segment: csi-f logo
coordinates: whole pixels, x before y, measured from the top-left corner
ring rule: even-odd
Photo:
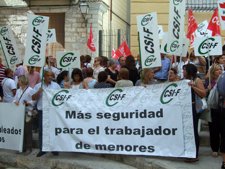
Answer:
[[[146,14],[148,15],[145,15],[143,19],[141,21],[141,25],[143,26],[147,26],[145,25],[149,24],[152,19],[152,16],[150,14]]]
[[[64,102],[69,100],[72,96],[73,95],[70,95],[68,90],[62,90],[60,91],[53,96],[52,100],[52,104],[55,106],[59,106],[63,104],[64,104]]]
[[[60,66],[62,67],[66,67],[70,65],[72,63],[70,62],[75,62],[77,59],[77,57],[73,55],[75,54],[71,52],[67,53],[60,59]]]
[[[171,45],[170,47],[170,51],[173,52],[175,52],[179,47],[179,42],[178,41],[174,41]]]
[[[180,2],[181,4],[183,0],[173,0],[173,4],[175,5],[179,5]]]
[[[162,93],[160,99],[160,100],[162,104],[166,104],[172,101],[174,97],[175,97],[179,94],[181,89],[177,88],[178,85],[175,83],[171,83],[173,84],[168,85]]]
[[[144,66],[148,66],[152,65],[152,63],[156,61],[156,59],[154,55],[151,55],[147,57],[144,63],[146,65]]]
[[[28,62],[30,65],[34,65],[35,64],[41,60],[39,55],[35,55],[31,57],[28,61]]]
[[[207,54],[208,53],[214,48],[217,46],[218,46],[218,42],[214,42],[215,40],[215,39],[211,37],[211,38],[206,39],[200,44],[198,48],[198,52],[203,55],[203,54]]]
[[[0,33],[2,36],[6,35],[6,33],[8,30],[8,28],[6,27],[2,27],[0,31]]]
[[[108,96],[106,100],[106,105],[110,107],[115,106],[117,103],[118,105],[118,102],[124,99],[126,95],[126,94],[121,93],[124,91],[121,89],[116,89],[112,91]]]
[[[15,57],[14,55],[10,60],[10,64],[13,65],[16,63],[17,59],[16,55]]]
[[[33,20],[32,25],[34,26],[38,26],[45,21],[43,17],[41,16],[39,16],[34,19]]]

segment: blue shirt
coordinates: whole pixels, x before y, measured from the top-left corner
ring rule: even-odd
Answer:
[[[170,68],[170,58],[169,60],[166,56],[165,58],[161,60],[162,65],[161,69],[157,72],[155,73],[154,77],[157,79],[163,80],[167,80],[168,78],[168,72]]]

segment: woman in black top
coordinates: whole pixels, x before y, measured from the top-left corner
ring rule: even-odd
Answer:
[[[133,56],[132,55],[128,55],[130,56],[127,56],[125,66],[123,66],[129,70],[129,80],[131,80],[135,86],[136,81],[139,79],[140,79],[140,77],[137,69],[135,65],[135,60]]]

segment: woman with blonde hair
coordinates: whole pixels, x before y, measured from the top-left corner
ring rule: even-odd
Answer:
[[[141,73],[141,78],[136,82],[135,86],[144,86],[152,84],[156,84],[157,82],[154,78],[154,70],[149,68],[144,68]]]
[[[210,108],[211,116],[211,122],[208,123],[209,125],[210,140],[210,144],[212,151],[212,156],[217,157],[218,155],[219,150],[221,141],[221,129],[219,123],[220,125],[220,118],[219,114],[220,112],[219,108]],[[207,79],[205,81],[205,89],[206,87],[208,94],[212,88],[216,85],[217,81],[217,80],[222,72],[222,69],[220,65],[218,64],[214,64],[210,67]]]
[[[24,137],[24,149],[23,147],[24,153],[26,150],[26,154],[27,154],[31,153],[32,149],[32,118],[33,106],[34,102],[32,100],[32,96],[31,94],[33,90],[30,86],[29,88],[29,82],[27,77],[23,75],[21,77],[20,75],[18,79],[19,89],[17,89],[15,97],[13,102],[17,105],[24,104],[25,106],[25,118]]]

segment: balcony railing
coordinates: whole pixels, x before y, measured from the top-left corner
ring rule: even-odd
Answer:
[[[217,6],[217,0],[186,0],[186,9],[192,9],[193,11],[206,12],[214,10]]]

